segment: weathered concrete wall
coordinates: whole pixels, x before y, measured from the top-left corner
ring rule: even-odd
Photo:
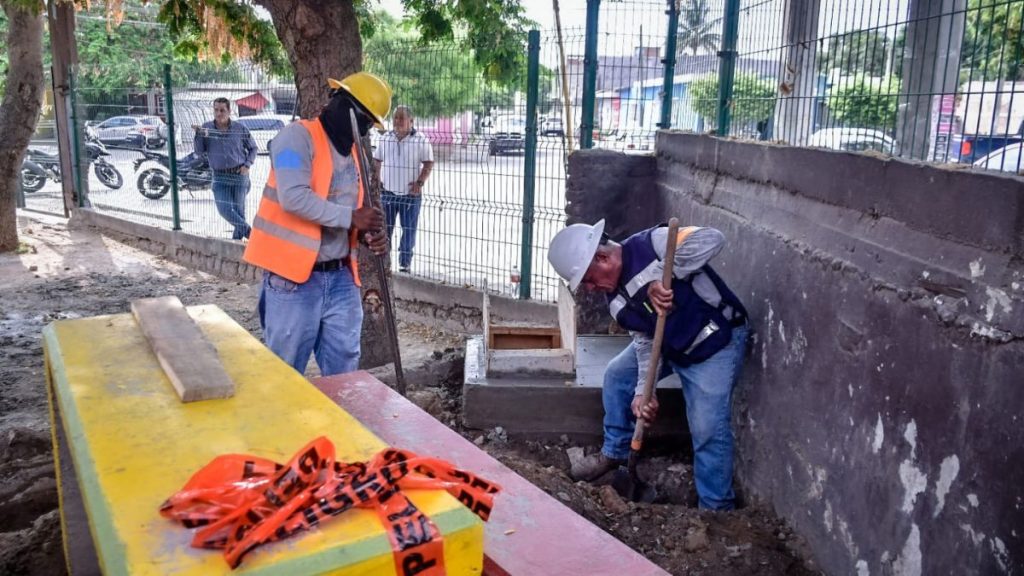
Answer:
[[[1016,177],[951,170],[862,155],[746,143],[678,133],[659,133],[656,174],[645,182],[634,171],[651,160],[584,153],[570,157],[570,218],[591,221],[604,216],[617,237],[678,215],[682,222],[722,229],[729,241],[715,265],[748,306],[756,332],[734,409],[738,439],[738,479],[747,494],[768,503],[808,539],[820,562],[831,574],[1021,574],[1024,560],[1024,181]],[[626,176],[603,173],[599,187],[588,185],[598,165],[633,170]],[[617,190],[619,195],[595,197],[603,190]],[[641,204],[621,211],[618,202]]]
[[[629,227],[638,222],[649,222],[653,214],[660,212],[660,196],[654,182],[657,167],[655,157],[648,155],[630,155],[604,150],[591,150],[584,153],[570,155],[570,168],[566,186],[566,202],[567,224],[583,223],[592,224],[602,218],[606,220],[605,231],[610,237],[620,239],[636,230]],[[608,334],[611,319],[605,312],[604,297],[587,294],[581,291],[577,296],[577,334]]]

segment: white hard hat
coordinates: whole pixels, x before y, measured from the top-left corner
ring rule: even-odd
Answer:
[[[558,274],[569,283],[570,290],[575,291],[589,267],[596,252],[604,231],[605,221],[602,219],[592,226],[585,224],[573,224],[559,231],[552,240],[549,248],[548,257],[549,262]]]

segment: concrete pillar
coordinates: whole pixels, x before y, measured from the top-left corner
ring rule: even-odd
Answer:
[[[795,145],[803,145],[812,132],[815,109],[815,90],[817,83],[817,37],[821,0],[785,0],[783,35],[785,47],[780,68],[780,93],[775,106],[774,138]]]
[[[954,94],[958,86],[961,47],[964,30],[967,0],[910,0],[905,49],[902,58],[902,77],[896,133],[900,156],[922,160],[927,159],[933,135],[932,107],[934,100],[944,94]]]

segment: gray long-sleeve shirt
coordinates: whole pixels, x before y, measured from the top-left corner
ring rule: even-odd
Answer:
[[[724,235],[715,228],[699,228],[688,236],[684,242],[677,246],[673,261],[673,277],[684,278],[696,272],[718,254],[724,246]],[[643,386],[650,361],[653,344],[653,334],[630,331],[635,346],[638,363],[638,383],[635,391],[636,395],[642,394]],[[645,277],[639,281],[645,286],[652,281],[660,282],[664,271],[664,263],[668,229],[664,227],[652,231],[651,240],[660,261],[649,269]],[[705,274],[700,273],[693,278],[692,283],[695,293],[711,305],[716,306],[721,302],[721,296],[714,284]]]
[[[320,198],[310,187],[313,153],[313,144],[308,130],[298,122],[294,122],[279,131],[270,144],[270,154],[276,180],[278,197],[281,207],[286,211],[321,225],[321,242],[317,262],[339,259],[349,255],[349,230],[359,193],[358,173],[352,156],[341,156],[330,143],[334,170],[327,199]]]
[[[197,133],[194,142],[194,152],[199,155],[207,155],[212,170],[231,170],[242,166],[251,167],[255,161],[257,153],[257,145],[249,130],[239,122],[231,121],[226,128],[222,129],[217,127],[213,120],[202,124],[202,130]]]

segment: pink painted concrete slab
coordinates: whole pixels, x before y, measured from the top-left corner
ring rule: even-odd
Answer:
[[[665,571],[545,493],[367,373],[361,371],[343,375],[313,379],[313,385],[389,444],[425,455],[436,456],[500,484],[504,491],[496,498],[494,511],[485,526],[485,574],[497,576],[562,576],[572,574],[595,576],[629,576],[666,575]]]

